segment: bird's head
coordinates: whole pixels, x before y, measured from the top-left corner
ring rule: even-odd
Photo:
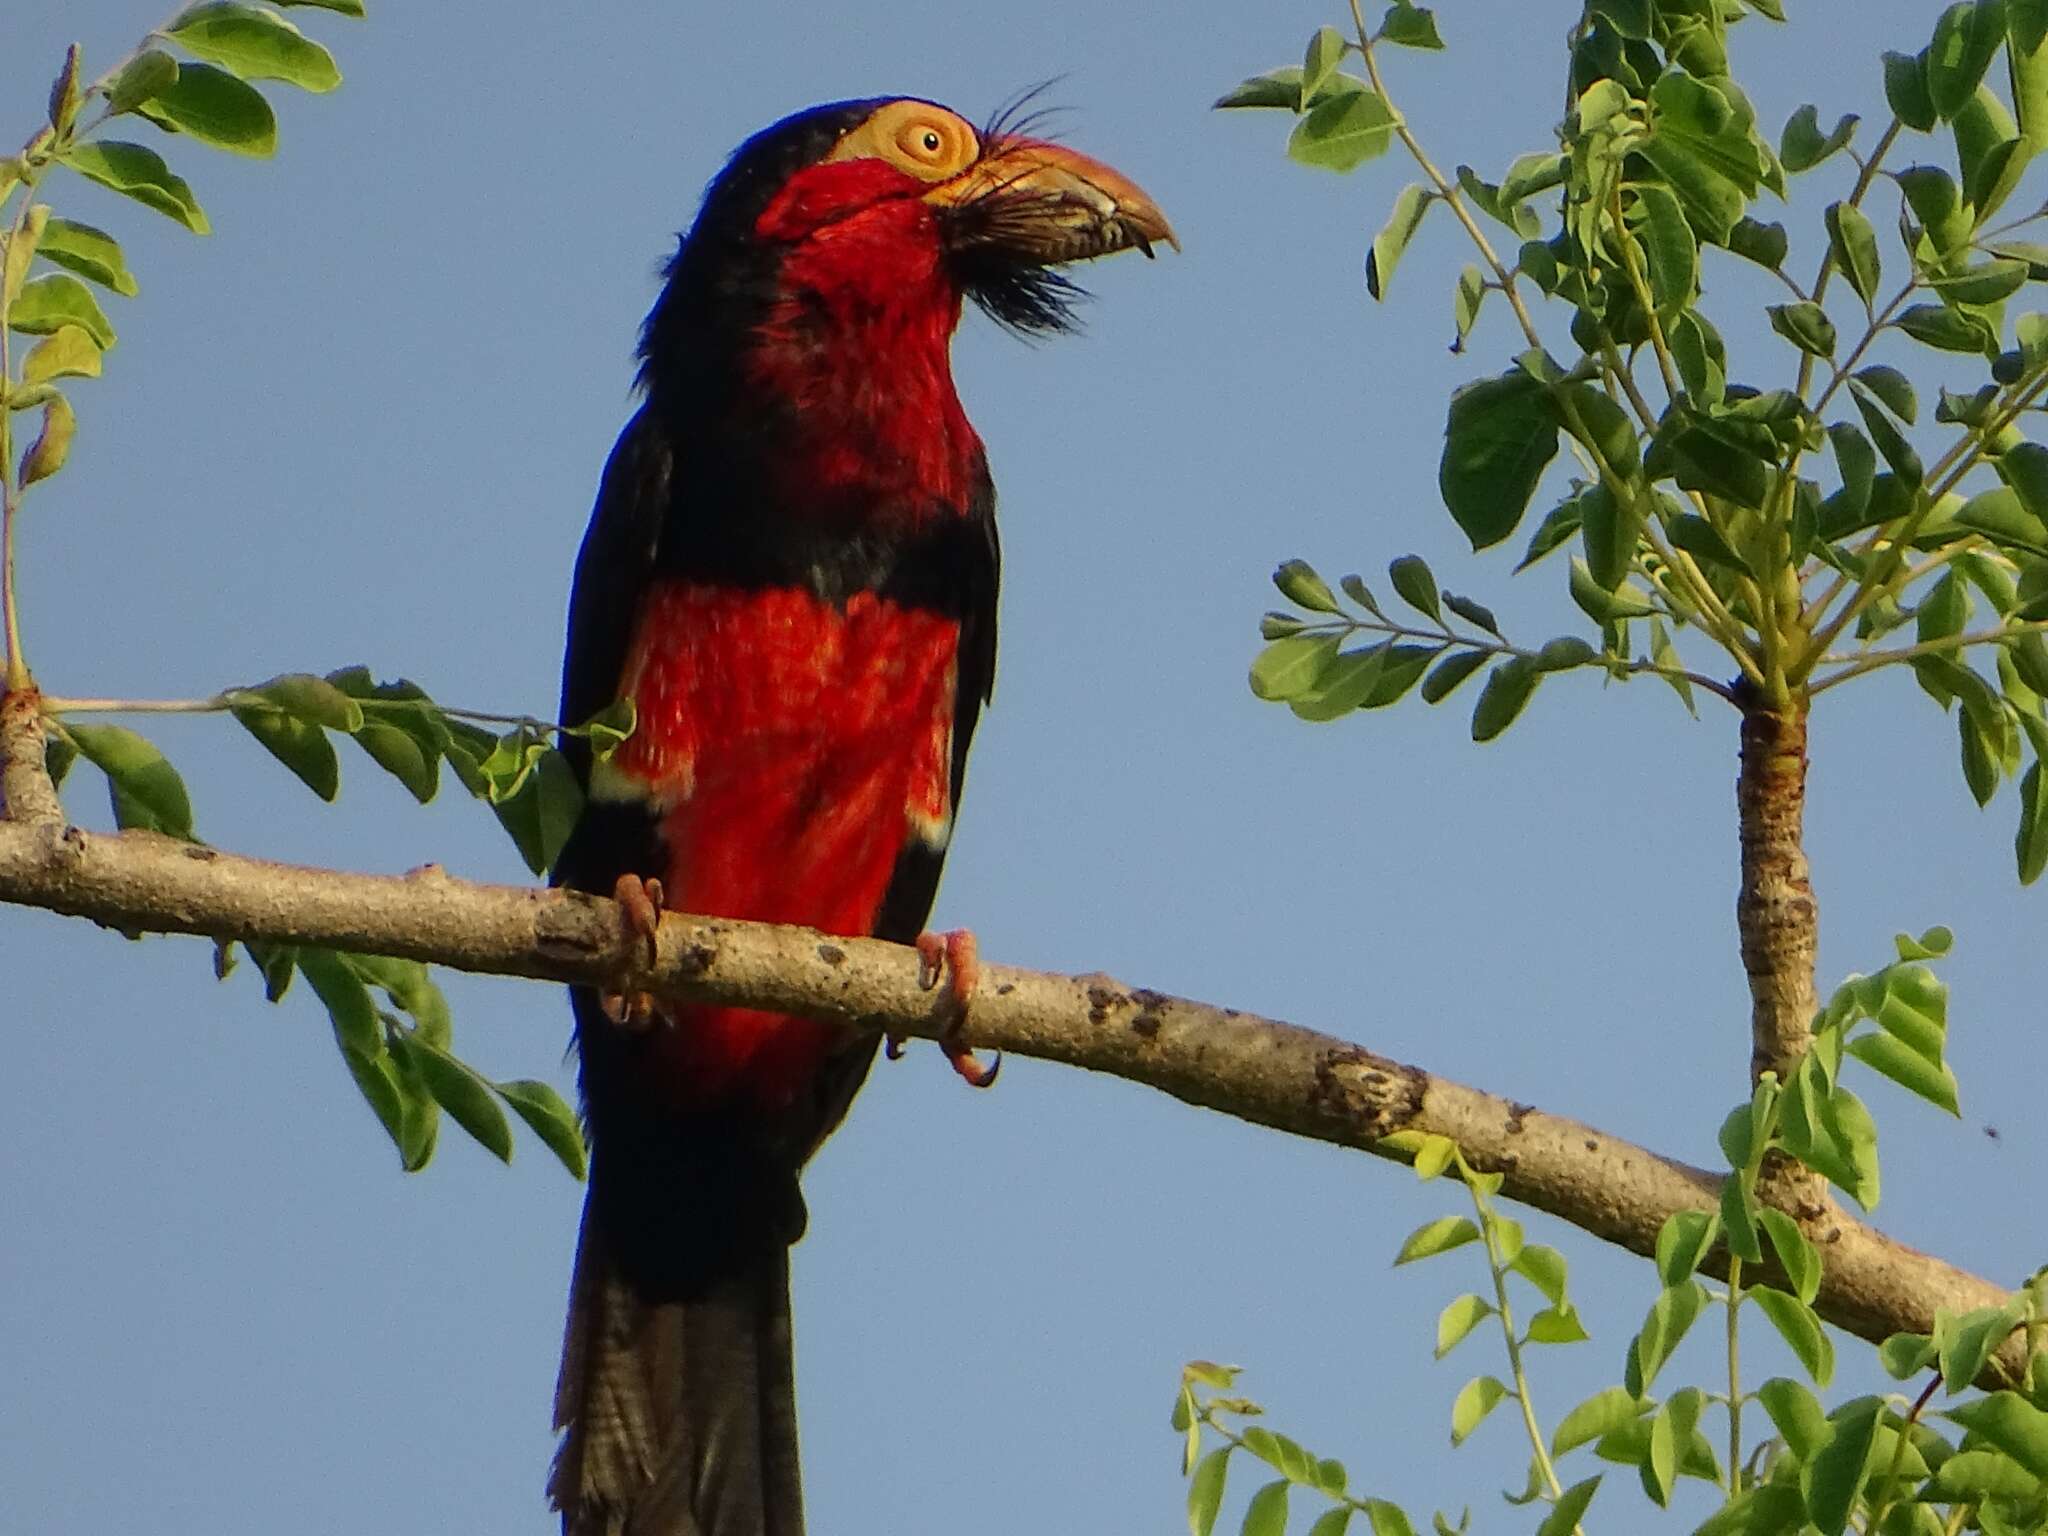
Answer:
[[[771,307],[940,310],[950,325],[962,299],[972,300],[1004,326],[1027,334],[1065,329],[1077,291],[1056,269],[1073,262],[1177,240],[1161,209],[1136,184],[1104,163],[1000,120],[980,129],[947,108],[916,98],[876,98],[815,107],[779,122],[745,142],[707,191],[701,213],[670,268],[668,290],[649,323],[643,351],[653,372],[665,347],[674,353],[710,337],[742,342],[729,328],[758,326]]]

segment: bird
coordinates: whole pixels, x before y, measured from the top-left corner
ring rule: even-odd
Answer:
[[[744,141],[709,185],[640,333],[640,404],[611,452],[574,570],[559,719],[574,723],[630,699],[634,728],[608,756],[562,738],[586,801],[551,873],[554,885],[618,897],[630,931],[651,939],[663,908],[918,943],[929,982],[949,967],[956,999],[972,993],[972,935],[924,932],[960,799],[970,739],[994,682],[999,553],[987,456],[955,393],[949,347],[966,303],[1026,338],[1072,330],[1079,291],[1059,270],[1080,260],[1179,242],[1157,203],[1121,173],[1039,132],[1043,119],[1013,108],[980,125],[920,97],[868,97],[800,110]],[[807,1225],[798,1173],[845,1114],[876,1053],[872,1033],[749,1009],[688,1006],[576,987],[571,993],[590,1169],[553,1416],[560,1437],[547,1488],[565,1536],[799,1536],[803,1528],[789,1302],[789,1250]],[[990,1074],[957,1042],[946,1053],[970,1083]]]

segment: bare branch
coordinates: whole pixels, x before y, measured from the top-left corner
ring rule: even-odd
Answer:
[[[738,1005],[842,1021],[858,1028],[936,1039],[950,1023],[947,993],[921,989],[914,950],[876,940],[828,936],[809,929],[665,914],[652,963],[611,901],[581,893],[467,883],[430,866],[403,876],[373,876],[269,863],[145,833],[91,834],[58,821],[0,821],[0,898],[122,929],[325,946],[401,956],[477,972],[654,992],[684,1002]],[[1475,1168],[1504,1174],[1504,1194],[1641,1255],[1652,1252],[1659,1227],[1677,1209],[1715,1209],[1721,1178],[1593,1129],[1286,1023],[1126,986],[1106,976],[1062,976],[986,964],[962,1036],[968,1044],[1109,1073],[1258,1125],[1399,1160],[1380,1140],[1403,1129],[1452,1137]],[[1937,1308],[1966,1309],[2004,1301],[2000,1287],[1894,1241],[1831,1206],[1808,1225],[1826,1260],[1817,1309],[1834,1324],[1875,1342],[1895,1331],[1929,1331]],[[0,749],[42,739],[33,709],[0,713]],[[3,764],[8,788],[42,772],[18,756]]]

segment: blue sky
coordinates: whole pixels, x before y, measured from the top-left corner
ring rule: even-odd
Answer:
[[[82,386],[75,463],[33,502],[20,547],[26,640],[48,690],[161,697],[360,661],[470,707],[549,710],[570,564],[605,451],[630,410],[631,344],[663,257],[732,144],[811,101],[904,90],[975,115],[1050,76],[1070,140],[1138,178],[1173,216],[1185,254],[1098,268],[1085,336],[1026,347],[971,318],[956,349],[961,390],[995,467],[1006,543],[1003,654],[938,915],[977,928],[992,959],[1124,979],[1288,1018],[1705,1162],[1749,1055],[1734,930],[1733,715],[1688,719],[1665,688],[1554,681],[1504,741],[1473,748],[1462,709],[1400,708],[1314,728],[1250,697],[1243,678],[1278,559],[1372,572],[1411,549],[1533,636],[1576,627],[1557,562],[1510,581],[1519,541],[1472,558],[1434,492],[1445,395],[1521,349],[1496,306],[1463,357],[1448,352],[1457,232],[1433,219],[1379,307],[1364,295],[1362,253],[1411,170],[1392,155],[1344,179],[1287,163],[1282,119],[1206,109],[1239,76],[1296,58],[1323,4],[685,7],[614,0],[588,7],[376,6],[367,25],[295,13],[337,48],[347,84],[324,99],[280,92],[281,153],[268,165],[174,147],[217,231],[205,240],[71,180],[58,209],[116,230],[142,283],[103,382]],[[123,939],[39,913],[0,913],[9,1089],[0,1121],[0,1476],[10,1528],[39,1532],[543,1532],[549,1401],[580,1191],[529,1137],[509,1170],[452,1133],[429,1171],[402,1176],[306,995],[270,1008],[246,974],[217,986],[198,942]],[[1534,1528],[1494,1499],[1525,1462],[1506,1413],[1453,1456],[1448,1404],[1490,1346],[1430,1362],[1437,1307],[1485,1277],[1460,1257],[1391,1272],[1398,1239],[1450,1199],[1392,1167],[1254,1130],[1114,1081],[1014,1060],[994,1093],[968,1094],[929,1048],[883,1068],[808,1178],[813,1226],[795,1261],[804,1452],[814,1528],[838,1534],[1176,1530],[1183,1493],[1166,1413],[1183,1359],[1232,1359],[1282,1427],[1419,1513],[1471,1503],[1478,1531]],[[1979,814],[1956,774],[1952,729],[1904,678],[1829,695],[1815,720],[1811,849],[1822,908],[1822,982],[1884,963],[1894,930],[1951,923],[1961,1124],[1874,1085],[1886,1161],[1882,1223],[1908,1240],[2010,1281],[2044,1257],[2003,1193],[2048,1162],[2036,1106],[2043,897],[2013,882],[2011,789]],[[525,878],[492,820],[465,798],[420,809],[358,756],[325,808],[221,718],[151,727],[192,784],[202,835],[237,851],[392,872],[432,859],[477,879]],[[1450,55],[1395,55],[1391,88],[1441,162],[1497,171],[1545,139],[1560,102],[1566,5],[1444,8]],[[1882,117],[1876,53],[1923,43],[1935,6],[1805,4],[1787,38],[1742,27],[1761,116],[1775,128],[1800,101]],[[156,17],[128,0],[14,7],[0,54],[0,112],[26,137],[65,42],[104,64]],[[1650,1292],[1646,1270],[1531,1218],[1572,1256],[1592,1343],[1541,1357],[1536,1390],[1551,1416],[1612,1378]],[[569,1079],[566,1002],[552,987],[451,978],[460,1049],[497,1076]],[[1789,378],[1784,344],[1725,320],[1740,366]],[[1801,252],[1845,175],[1839,163],[1802,182]],[[1720,263],[1709,302],[1758,303],[1766,290]],[[93,825],[106,809],[83,772],[68,800]],[[1755,1375],[1785,1364],[1758,1335]]]

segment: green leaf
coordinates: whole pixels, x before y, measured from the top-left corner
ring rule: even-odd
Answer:
[[[1510,1392],[1504,1384],[1490,1375],[1482,1375],[1469,1380],[1456,1396],[1452,1412],[1452,1445],[1460,1445]]]
[[[1587,567],[1592,579],[1603,591],[1611,592],[1618,587],[1633,563],[1643,528],[1643,517],[1639,500],[1631,495],[1625,502],[1614,497],[1603,482],[1589,486],[1578,499]]]
[[[1789,1378],[1775,1377],[1763,1382],[1756,1394],[1790,1452],[1802,1462],[1809,1460],[1820,1446],[1826,1443],[1832,1430],[1818,1401],[1804,1385]]]
[[[1477,265],[1467,264],[1461,270],[1453,291],[1455,337],[1452,350],[1461,351],[1475,324],[1482,304],[1489,289],[1483,272]]]
[[[2041,1491],[2041,1481],[2009,1457],[1994,1451],[1968,1449],[1951,1456],[1936,1469],[1930,1491],[1935,1497],[1961,1504],[2003,1500],[2018,1501],[2037,1499]]]
[[[1216,100],[1211,109],[1282,108],[1299,113],[1302,105],[1302,72],[1299,66],[1288,66],[1261,75],[1248,77]]]
[[[323,800],[334,801],[339,789],[339,762],[333,747],[320,726],[279,710],[257,706],[237,706],[232,711],[233,717],[265,748]]]
[[[1703,1261],[1719,1234],[1720,1219],[1714,1213],[1696,1210],[1677,1211],[1662,1224],[1656,1243],[1655,1258],[1659,1277],[1666,1287],[1678,1285],[1690,1279]]]
[[[423,1107],[413,1096],[385,1048],[383,1029],[366,986],[341,955],[324,949],[304,948],[297,952],[297,964],[329,1013],[335,1037],[352,1077],[400,1153],[403,1166],[410,1172],[425,1166],[433,1151],[434,1125],[430,1099]]]
[[[1336,71],[1344,56],[1346,49],[1343,37],[1334,27],[1324,25],[1312,34],[1305,51],[1301,80],[1304,95],[1312,98]]]
[[[1419,185],[1409,185],[1399,194],[1387,222],[1375,237],[1368,253],[1366,275],[1369,294],[1376,300],[1384,300],[1386,288],[1402,255],[1418,230],[1431,205],[1438,200],[1434,193]]]
[[[510,1162],[513,1151],[512,1134],[493,1085],[456,1058],[416,1037],[395,1036],[403,1051],[410,1055],[433,1099],[478,1142],[504,1162]]]
[[[1865,390],[1852,383],[1851,394],[1877,448],[1904,485],[1917,490],[1924,478],[1924,469],[1917,453],[1888,415],[1878,407]]]
[[[1708,84],[1677,68],[1662,75],[1650,89],[1651,133],[1631,147],[1654,167],[1676,194],[1703,235],[1715,243],[1725,243],[1760,182],[1763,167],[1745,129],[1735,122],[1728,100]]]
[[[1443,606],[1460,618],[1499,637],[1501,633],[1497,619],[1492,610],[1474,600],[1446,590],[1441,593]]]
[[[1999,1391],[1949,1410],[1949,1417],[2012,1458],[2035,1477],[2048,1479],[2048,1415],[2012,1391]]]
[[[337,731],[351,732],[362,728],[365,719],[359,703],[328,679],[305,673],[284,674],[236,694],[237,699],[252,697],[303,720]]]
[[[1667,318],[1686,308],[1696,295],[1699,269],[1698,241],[1677,197],[1668,189],[1652,182],[1635,186],[1635,212],[1640,222],[1635,232],[1644,250],[1647,280],[1655,310],[1659,318]]]
[[[1688,423],[1675,415],[1667,419],[1645,464],[1653,479],[1669,475],[1683,488],[1719,496],[1748,508],[1760,510],[1771,495],[1774,462],[1763,453],[1756,438]]]
[[[1369,709],[1384,707],[1398,701],[1419,681],[1429,666],[1447,648],[1444,644],[1430,645],[1393,644],[1384,648],[1382,662],[1370,688],[1361,702],[1361,707]]]
[[[1518,371],[1463,386],[1453,395],[1448,412],[1445,446],[1439,470],[1439,487],[1446,505],[1477,551],[1507,538],[1521,519],[1543,473],[1557,451],[1559,430],[1545,389]]]
[[[551,868],[581,813],[584,796],[572,770],[560,752],[548,748],[539,754],[532,772],[514,795],[495,803],[494,810],[531,870],[538,875]]]
[[[1774,222],[1768,223],[1745,217],[1732,226],[1726,246],[1734,254],[1775,272],[1781,268],[1789,249],[1789,239],[1782,225]]]
[[[2015,840],[2015,850],[2018,878],[2023,885],[2031,885],[2048,867],[2048,777],[2044,777],[2039,760],[2030,765],[2022,779],[2020,789],[2021,813]]]
[[[1825,359],[1833,358],[1837,342],[1837,331],[1821,306],[1808,302],[1767,306],[1771,328],[1806,354]]]
[[[1559,1423],[1552,1437],[1551,1451],[1554,1456],[1561,1456],[1572,1449],[1633,1425],[1645,1412],[1647,1405],[1619,1386],[1611,1386],[1593,1395],[1573,1408]]]
[[[1673,519],[1667,533],[1671,543],[1704,563],[1736,574],[1748,576],[1754,575],[1746,561],[1742,560],[1708,521],[1696,514],[1686,513]]]
[[[213,0],[188,8],[163,31],[189,52],[246,79],[275,79],[315,92],[330,91],[340,83],[340,74],[329,51],[304,36],[295,26],[269,11],[234,0]]]
[[[23,360],[21,374],[22,385],[31,387],[65,377],[98,377],[101,372],[101,351],[83,327],[65,324],[60,326],[35,344]]]
[[[1299,606],[1318,612],[1338,613],[1342,611],[1330,589],[1311,565],[1299,559],[1289,559],[1276,568],[1272,580],[1281,593]]]
[[[1284,1478],[1267,1484],[1255,1493],[1249,1503],[1241,1527],[1241,1536],[1284,1536],[1287,1521],[1290,1484]]]
[[[1887,51],[1883,56],[1884,85],[1887,102],[1894,113],[1906,126],[1922,132],[1931,130],[1939,118],[1928,89],[1925,54],[1913,55]]]
[[[1322,669],[1311,689],[1289,701],[1290,709],[1300,718],[1314,722],[1329,722],[1367,705],[1378,691],[1391,649],[1390,644],[1384,642],[1366,649],[1341,653]]]
[[[1954,522],[1964,528],[1984,534],[2003,547],[2035,554],[2048,554],[2048,523],[2024,505],[2021,497],[2012,489],[2000,487],[1975,495],[1952,515]]]
[[[1768,1287],[1756,1287],[1748,1293],[1790,1348],[1817,1386],[1824,1389],[1830,1382],[1834,1365],[1833,1345],[1823,1331],[1819,1320],[1810,1307],[1793,1295]]]
[[[1516,657],[1501,664],[1489,674],[1473,713],[1471,731],[1474,742],[1491,741],[1503,733],[1515,720],[1526,706],[1542,676],[1541,669],[1526,658]]]
[[[1719,1209],[1725,1241],[1731,1255],[1752,1263],[1759,1263],[1763,1260],[1758,1230],[1759,1206],[1740,1176],[1731,1175],[1723,1181]]]
[[[1822,1264],[1818,1252],[1790,1216],[1774,1208],[1764,1207],[1759,1212],[1760,1223],[1798,1300],[1810,1306],[1817,1295],[1822,1273]]]
[[[347,964],[365,982],[384,991],[392,1005],[413,1018],[420,1039],[445,1050],[452,1036],[452,1017],[445,997],[424,963],[391,957],[353,953],[342,956]]]
[[[2011,259],[1999,258],[1979,263],[1955,274],[1930,277],[1928,281],[1948,303],[1963,305],[1995,304],[2017,292],[2029,278],[2027,263]]]
[[[1554,1306],[1563,1306],[1566,1294],[1567,1268],[1565,1257],[1555,1248],[1541,1244],[1530,1244],[1523,1247],[1508,1267],[1526,1279]]]
[[[1421,696],[1428,705],[1440,705],[1458,689],[1458,685],[1494,659],[1490,651],[1455,651],[1443,659],[1433,672],[1421,681]]]
[[[149,49],[140,53],[128,63],[110,85],[107,94],[109,115],[128,113],[176,84],[179,68],[175,59],[161,50]]]
[[[1779,153],[1781,162],[1786,172],[1800,173],[1817,166],[1848,145],[1860,120],[1855,114],[1844,115],[1830,132],[1824,135],[1819,130],[1817,109],[1808,103],[1796,110],[1782,132]]]
[[[1234,1447],[1227,1444],[1209,1452],[1198,1464],[1190,1481],[1187,1498],[1187,1511],[1190,1536],[1211,1536],[1225,1491],[1229,1458]]]
[[[1428,565],[1420,556],[1406,555],[1391,561],[1388,575],[1396,594],[1412,607],[1434,620],[1441,621],[1440,595],[1438,585]]]
[[[1465,1293],[1447,1304],[1439,1315],[1436,1334],[1435,1357],[1441,1359],[1467,1337],[1473,1328],[1495,1313],[1495,1308],[1475,1294]]]
[[[1314,688],[1320,675],[1336,656],[1341,642],[1337,635],[1304,634],[1286,637],[1268,644],[1253,662],[1250,675],[1250,687],[1255,696],[1270,701],[1285,701],[1301,697]]]
[[[1916,1095],[1955,1115],[1959,1115],[1958,1086],[1951,1070],[1937,1059],[1933,1061],[1889,1036],[1867,1034],[1850,1041],[1846,1048],[1847,1052]]]
[[[1631,1342],[1624,1383],[1636,1396],[1646,1393],[1664,1363],[1669,1359],[1706,1305],[1706,1291],[1697,1281],[1689,1279],[1665,1288],[1653,1303],[1642,1327]]]
[[[1987,86],[1982,86],[1956,115],[1952,124],[1965,201],[1974,207],[1974,222],[1981,226],[2004,203],[2027,163],[2024,141],[2019,138],[2014,120],[2001,99]]]
[[[54,264],[68,269],[125,296],[134,296],[138,291],[138,284],[128,269],[120,246],[110,235],[92,226],[66,219],[52,217],[37,244],[36,253]]]
[[[1915,218],[1919,220],[1936,252],[1947,252],[1969,237],[1970,213],[1963,208],[1961,194],[1954,180],[1941,168],[1933,166],[1914,166],[1897,171],[1895,178],[1904,193]]]
[[[1526,1335],[1527,1342],[1546,1344],[1566,1344],[1585,1341],[1590,1338],[1575,1308],[1569,1304],[1543,1309],[1530,1319]]]
[[[168,131],[185,133],[199,141],[243,155],[262,158],[275,154],[277,124],[271,107],[259,92],[232,74],[208,65],[188,63],[181,68],[175,83],[152,99],[135,107],[136,112]]]
[[[517,1080],[494,1085],[495,1091],[518,1115],[558,1159],[573,1177],[581,1181],[587,1174],[587,1153],[577,1116],[556,1091],[546,1083],[532,1080]]]
[[[1595,1494],[1602,1479],[1600,1474],[1567,1488],[1538,1527],[1537,1536],[1570,1536],[1581,1519]]]
[[[354,18],[362,18],[365,13],[362,0],[273,0],[280,7],[307,7],[318,8]]]
[[[1384,153],[1391,143],[1396,118],[1382,99],[1370,90],[1351,91],[1321,101],[1299,122],[1288,140],[1287,154],[1298,162],[1309,166],[1344,172]]]
[[[1862,1398],[1842,1407],[1832,1418],[1834,1433],[1801,1468],[1800,1481],[1808,1518],[1823,1536],[1841,1536],[1870,1467],[1883,1402],[1876,1398]]]
[[[1952,1395],[1967,1390],[1983,1373],[1989,1361],[2011,1336],[2015,1328],[2026,1320],[2027,1312],[2025,1301],[2016,1300],[2003,1305],[1980,1308],[1950,1319],[1939,1331],[1941,1342],[1939,1357],[1944,1387]]]
[[[1980,317],[1937,304],[1910,305],[1897,315],[1891,324],[1922,344],[1939,350],[1962,353],[1990,354],[1996,351],[1997,339],[1986,322]]]
[[[122,141],[96,140],[72,145],[58,160],[85,177],[171,217],[195,233],[206,234],[211,228],[185,180],[171,173],[162,158],[144,146]]]
[[[1386,15],[1380,31],[1381,41],[1421,49],[1440,50],[1445,47],[1438,32],[1433,11],[1413,5],[1409,0],[1395,0]]]
[[[1553,672],[1567,670],[1586,665],[1594,660],[1598,654],[1589,642],[1579,636],[1561,636],[1546,642],[1538,651],[1534,659],[1534,665],[1540,672]]]
[[[1924,62],[1926,91],[1936,113],[1944,120],[1953,118],[1974,96],[2004,36],[2004,9],[1994,0],[1961,0],[1942,13]]]
[[[1852,387],[1859,387],[1879,400],[1902,421],[1908,425],[1914,424],[1917,418],[1917,401],[1912,382],[1900,370],[1884,365],[1874,365],[1858,370],[1852,377]]]
[[[1413,1231],[1404,1241],[1394,1261],[1396,1266],[1440,1255],[1478,1240],[1480,1233],[1471,1220],[1461,1216],[1445,1216],[1424,1224]]]
[[[51,335],[71,325],[84,331],[102,352],[115,344],[115,332],[91,291],[74,276],[53,272],[29,281],[21,289],[7,314],[10,329],[31,335]]]
[[[1526,569],[1569,541],[1580,529],[1582,522],[1582,493],[1569,498],[1547,513],[1515,568],[1516,573]]]
[[[1827,208],[1825,216],[1833,262],[1868,308],[1872,305],[1881,275],[1881,264],[1874,229],[1869,219],[1856,206],[1839,200]]]
[[[114,815],[119,827],[153,831],[190,842],[194,836],[190,802],[182,779],[154,745],[125,726],[68,723],[64,729],[81,754],[103,771],[109,780]]]

